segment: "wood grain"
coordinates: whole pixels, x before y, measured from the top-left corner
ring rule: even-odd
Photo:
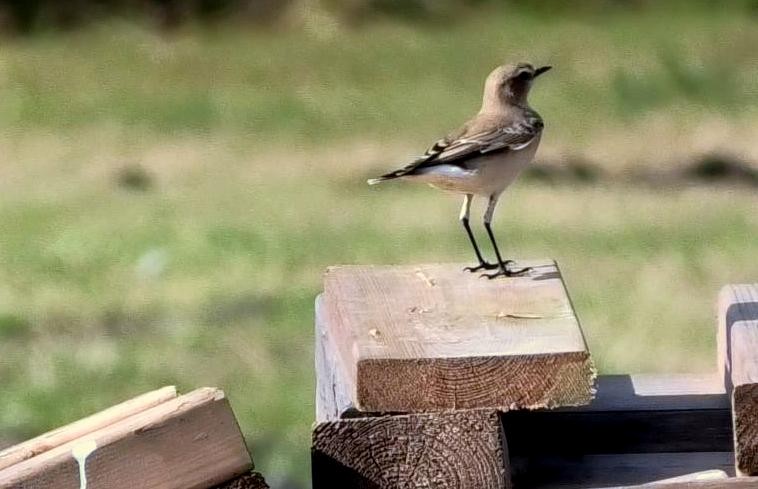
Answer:
[[[479,489],[510,488],[507,449],[497,413],[493,411],[467,410],[463,411],[358,418],[318,423],[313,431],[312,464],[314,489],[343,487],[392,489],[396,488]]]
[[[731,451],[733,447],[731,412],[729,401],[717,375],[673,374],[615,375],[598,377],[596,399],[587,406],[562,408],[553,410],[519,411],[504,413],[502,417],[511,453],[517,455],[630,453],[637,452],[658,453],[662,452]]]
[[[136,487],[150,489],[205,489],[237,477],[250,469],[251,461],[230,406],[220,389],[204,388],[165,402],[50,450],[0,471],[0,488],[29,489],[80,489],[79,465],[72,454],[84,444],[95,444],[97,449],[84,461],[89,489]]]
[[[721,291],[719,298],[719,327],[718,338],[719,366],[724,375],[725,382],[731,391],[734,430],[735,460],[737,471],[745,475],[758,475],[758,284],[726,285]]]
[[[153,407],[177,396],[175,387],[170,386],[147,393],[65,426],[54,430],[22,443],[8,448],[0,452],[0,470],[40,454],[117,422],[130,416]]]
[[[475,275],[462,272],[459,265],[385,266],[347,266],[330,268],[325,275],[323,319],[332,338],[340,361],[345,367],[353,405],[359,410],[409,412],[429,410],[471,408],[515,409],[587,404],[592,396],[594,371],[581,330],[555,262],[545,260],[525,264],[535,268],[530,275],[493,281],[481,280]]]

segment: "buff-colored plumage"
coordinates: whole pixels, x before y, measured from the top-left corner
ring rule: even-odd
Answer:
[[[421,156],[406,166],[369,181],[372,185],[388,180],[397,179],[424,182],[440,189],[465,194],[461,217],[479,260],[479,266],[473,269],[500,268],[500,272],[487,276],[511,275],[506,263],[501,258],[490,227],[493,212],[500,195],[532,160],[538,148],[544,124],[538,113],[529,107],[527,97],[534,79],[551,67],[535,68],[528,62],[497,67],[486,79],[481,110],[460,128],[435,143]],[[470,204],[474,195],[487,197],[489,202],[484,221],[498,257],[498,265],[490,265],[483,260],[468,224]]]

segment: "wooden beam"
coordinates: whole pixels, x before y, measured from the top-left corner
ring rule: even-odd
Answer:
[[[497,413],[493,411],[466,410],[448,412],[359,418],[317,423],[313,433],[312,457],[313,489],[345,487],[357,488],[432,487],[439,489],[501,489],[510,487],[507,449]]]
[[[731,392],[734,430],[735,462],[738,473],[745,475],[758,475],[758,284],[725,285],[719,296],[719,327],[718,338],[719,366],[724,375],[724,380]]]
[[[731,413],[724,387],[717,375],[701,375],[689,374],[667,375],[615,375],[598,377],[596,399],[587,406],[546,410],[506,412],[502,416],[511,454],[518,455],[630,453],[691,452],[731,451],[733,446]]]
[[[205,489],[236,477],[251,469],[251,460],[231,409],[222,391],[210,388],[203,388],[133,415],[0,471],[0,487],[47,489],[65,489],[127,487],[138,487],[148,489]]]
[[[587,404],[591,399],[595,372],[582,333],[555,262],[542,260],[523,264],[533,267],[533,272],[525,276],[489,281],[462,271],[460,265],[385,266],[347,266],[330,268],[325,275],[323,320],[334,341],[339,360],[345,368],[351,404],[363,411],[417,412],[427,410],[473,408],[509,409],[550,407]]]
[[[512,461],[514,469],[514,486],[523,489],[541,489],[554,488],[571,489],[632,487],[704,471],[720,471],[734,476],[733,457],[732,452],[689,452],[685,453],[640,453],[557,456],[551,455],[536,457],[526,460],[516,456]],[[683,488],[694,482],[671,482],[671,487]],[[701,487],[726,487],[724,480],[703,482],[707,484],[715,482],[714,486],[706,486]],[[668,487],[665,483],[649,487],[661,488]]]
[[[236,478],[230,481],[226,482],[214,487],[214,489],[268,489],[269,487],[266,483],[262,475],[254,471]]]
[[[370,488],[400,487],[479,488],[508,488],[510,480],[507,449],[498,415],[495,410],[463,410],[445,413],[423,413],[400,415],[382,415],[357,411],[351,406],[344,368],[335,354],[327,331],[320,320],[321,300],[316,301],[317,424],[313,433],[312,457],[313,489],[341,487]]]
[[[1,470],[28,459],[117,422],[130,416],[153,407],[177,396],[175,387],[170,386],[147,393],[65,426],[54,430],[22,443],[8,448],[0,452],[0,470]]]

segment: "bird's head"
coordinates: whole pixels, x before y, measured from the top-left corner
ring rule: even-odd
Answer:
[[[484,93],[483,109],[507,105],[526,105],[529,91],[535,78],[551,69],[551,65],[535,68],[531,63],[518,63],[500,66],[491,72],[486,81]]]

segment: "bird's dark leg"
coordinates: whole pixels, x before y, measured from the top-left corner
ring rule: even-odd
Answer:
[[[465,196],[463,205],[461,210],[460,219],[472,245],[479,264],[473,267],[465,267],[463,271],[475,272],[481,270],[492,270],[498,268],[499,265],[486,262],[483,257],[477,244],[476,240],[469,223],[469,219],[470,207],[473,196],[472,194],[466,194]]]
[[[503,260],[500,252],[493,232],[491,228],[491,221],[498,198],[498,196],[491,196],[489,202],[487,210],[484,217],[484,225],[493,247],[498,263],[499,270],[497,272],[490,274],[482,274],[481,276],[489,279],[493,279],[500,276],[506,276],[508,277],[521,275],[531,270],[530,266],[519,270],[509,270],[508,265],[514,262],[512,260]]]

